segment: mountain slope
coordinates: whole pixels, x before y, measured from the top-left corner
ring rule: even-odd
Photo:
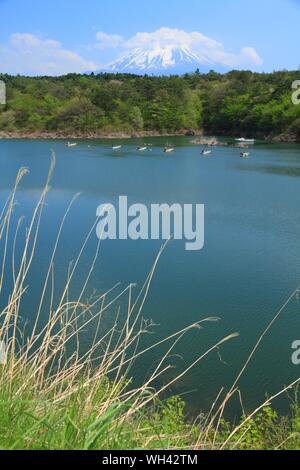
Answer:
[[[146,74],[169,74],[190,72],[196,70],[198,67],[202,71],[207,71],[215,65],[208,57],[199,54],[186,47],[182,48],[171,46],[160,47],[158,45],[156,48],[144,50],[142,47],[129,52],[107,66],[105,69],[112,72]]]

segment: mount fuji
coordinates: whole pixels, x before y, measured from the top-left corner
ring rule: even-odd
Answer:
[[[118,59],[112,62],[105,67],[106,71],[123,73],[146,74],[162,75],[173,74],[180,74],[194,71],[199,68],[203,72],[207,72],[217,64],[206,56],[198,53],[187,47],[181,47],[170,45],[162,47],[158,46],[150,49],[138,48],[130,51]]]

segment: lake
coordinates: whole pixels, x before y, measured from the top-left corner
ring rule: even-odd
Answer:
[[[208,316],[219,316],[220,322],[207,324],[202,331],[191,331],[178,344],[170,361],[174,367],[162,381],[179,372],[223,337],[237,331],[240,336],[208,356],[170,389],[170,393],[181,394],[194,414],[208,410],[222,387],[229,388],[259,336],[288,296],[300,283],[300,145],[258,144],[251,150],[251,159],[239,159],[240,149],[226,147],[214,148],[212,157],[200,157],[200,147],[191,144],[192,137],[170,138],[177,150],[168,156],[161,151],[167,140],[162,138],[116,141],[124,146],[120,152],[113,152],[109,141],[79,141],[76,148],[67,148],[65,141],[0,140],[0,186],[1,206],[13,184],[18,168],[27,166],[31,172],[24,178],[17,196],[16,215],[29,216],[45,181],[53,149],[56,156],[56,166],[42,222],[39,244],[39,254],[30,276],[30,292],[23,308],[23,321],[31,320],[36,299],[60,222],[73,195],[81,193],[72,208],[65,226],[55,264],[57,284],[64,279],[69,263],[77,254],[85,236],[95,221],[97,206],[107,202],[117,203],[119,196],[126,195],[130,203],[205,204],[205,246],[201,252],[185,251],[183,241],[169,242],[159,262],[142,316],[153,320],[157,326],[150,340],[155,341]],[[261,402],[267,394],[275,393],[300,375],[300,366],[292,365],[292,343],[300,338],[300,305],[296,298],[281,316],[265,339],[240,382],[244,405],[250,408]],[[101,292],[120,282],[123,287],[132,281],[141,286],[153,263],[161,241],[104,241],[91,281],[93,289]],[[148,354],[132,370],[138,383],[159,358],[159,350]],[[83,269],[88,267],[97,244],[96,230],[90,240],[83,261]],[[151,152],[136,152],[136,146],[146,142],[154,144]],[[240,412],[239,403],[234,399],[227,412],[231,417]],[[287,411],[286,399],[276,403],[280,410]]]

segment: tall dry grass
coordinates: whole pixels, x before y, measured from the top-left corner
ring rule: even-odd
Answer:
[[[14,187],[3,207],[0,217],[0,243],[2,248],[0,288],[0,296],[3,292],[5,277],[11,271],[13,284],[7,303],[0,313],[0,338],[5,344],[7,352],[7,364],[1,368],[0,379],[1,395],[9,407],[28,399],[34,402],[34,411],[37,422],[44,417],[45,409],[61,406],[62,410],[75,397],[84,397],[80,405],[80,414],[82,422],[92,416],[95,424],[113,410],[111,424],[133,420],[134,415],[139,413],[208,354],[236,335],[231,335],[219,341],[180,375],[156,390],[153,385],[170,367],[167,360],[181,338],[195,328],[200,329],[205,323],[218,320],[214,318],[205,318],[142,350],[139,347],[140,338],[152,329],[152,323],[143,319],[142,312],[156,267],[164,248],[162,247],[138,295],[134,297],[132,284],[122,290],[113,288],[92,298],[92,302],[87,302],[86,295],[92,273],[99,255],[100,240],[82,286],[74,300],[69,297],[72,283],[89,239],[95,232],[96,220],[79,250],[78,255],[71,267],[59,301],[54,302],[55,294],[54,263],[65,222],[77,196],[73,198],[60,224],[29,336],[25,336],[20,327],[22,300],[28,289],[27,281],[36,252],[45,204],[55,164],[54,155],[45,186],[33,211],[31,219],[22,241],[21,220],[15,226],[12,222],[18,187],[28,171],[24,168],[19,171]],[[167,351],[161,358],[148,378],[138,389],[130,386],[130,373],[132,364],[139,358],[153,349],[158,349],[164,344],[168,345]],[[126,300],[127,308],[126,317],[117,314],[108,330],[102,327],[103,318],[122,300]],[[92,325],[95,331],[87,352],[80,354],[80,334]],[[8,256],[10,242],[13,238],[13,254],[11,261]],[[16,256],[16,247],[23,244],[22,256]],[[51,291],[50,304],[47,295]]]
[[[13,220],[18,188],[28,171],[23,167],[17,175],[15,184],[0,213],[0,236],[1,256],[0,279],[0,296],[3,296],[5,277],[9,271],[14,281],[7,302],[0,312],[0,339],[5,343],[7,354],[7,363],[0,367],[0,446],[6,448],[85,448],[128,448],[139,443],[141,447],[155,446],[161,448],[190,447],[198,449],[236,448],[247,433],[247,424],[276,397],[295,385],[299,380],[286,387],[255,410],[224,437],[221,430],[225,408],[233,396],[239,393],[239,381],[260,344],[275,322],[298,291],[294,292],[259,339],[233,385],[227,393],[221,390],[206,419],[186,426],[173,415],[166,424],[154,419],[158,429],[152,429],[153,421],[145,418],[145,414],[151,405],[159,403],[160,397],[175,382],[180,379],[212,352],[236,337],[236,332],[219,340],[185,369],[158,389],[154,385],[170,367],[168,359],[173,353],[179,341],[192,330],[202,328],[206,323],[219,320],[212,317],[203,319],[144,349],[140,345],[141,338],[152,330],[153,324],[142,317],[143,309],[157,265],[164,249],[162,247],[139,293],[135,295],[135,287],[131,284],[122,289],[114,287],[109,291],[95,295],[91,300],[87,301],[87,290],[101,249],[99,240],[93,259],[75,299],[71,298],[71,289],[88,241],[94,233],[97,221],[92,225],[68,273],[68,277],[58,302],[56,298],[54,266],[59,245],[66,220],[77,196],[73,198],[61,222],[53,248],[30,333],[25,335],[21,327],[22,299],[33,286],[28,286],[28,278],[37,249],[44,208],[55,164],[54,155],[48,176],[25,233],[20,219],[15,226]],[[136,360],[156,348],[159,352],[164,344],[166,350],[142,385],[136,388],[131,385],[131,369]],[[119,311],[108,328],[105,319],[121,300],[127,304],[125,317]],[[81,353],[80,338],[84,330],[93,328],[93,333],[87,352]],[[15,254],[18,246],[23,247],[21,256]],[[9,247],[11,242],[13,247],[11,259]]]

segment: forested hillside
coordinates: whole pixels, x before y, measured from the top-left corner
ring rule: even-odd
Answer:
[[[96,134],[121,132],[131,134],[148,131],[164,133],[203,129],[205,133],[219,135],[239,135],[268,138],[280,137],[285,140],[300,140],[300,106],[292,104],[292,82],[300,78],[300,72],[277,72],[270,74],[261,74],[249,72],[232,71],[224,75],[213,72],[206,74],[196,73],[183,76],[160,77],[127,75],[123,74],[79,75],[74,74],[60,77],[39,77],[35,78],[16,76],[0,75],[0,79],[6,81],[7,91],[7,106],[0,106],[0,133],[74,133],[91,135]]]

